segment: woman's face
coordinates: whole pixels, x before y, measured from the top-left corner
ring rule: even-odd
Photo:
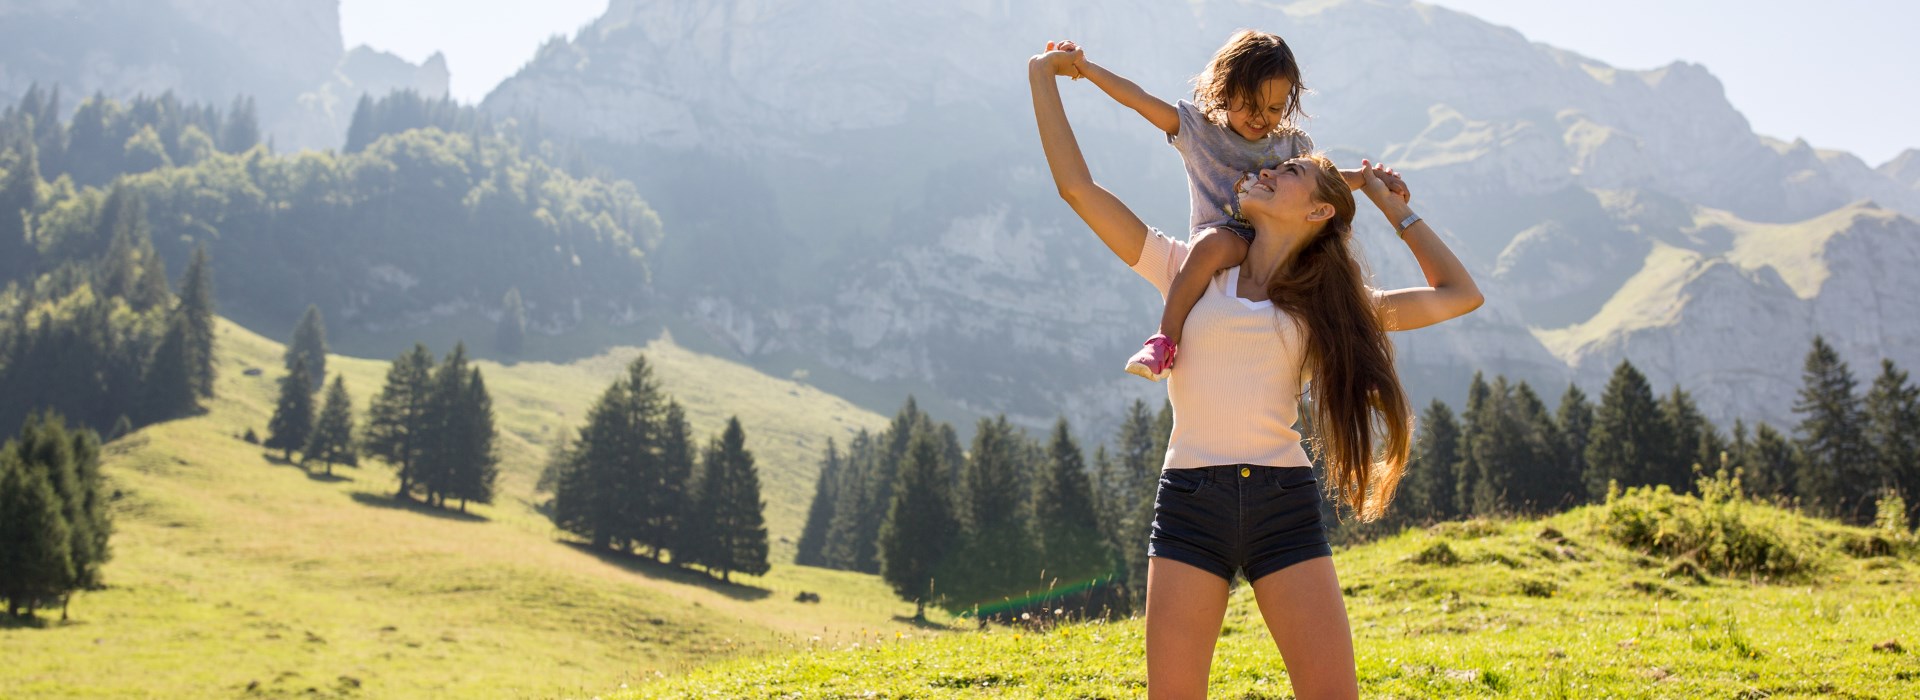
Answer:
[[[1331,205],[1316,201],[1314,197],[1318,187],[1319,164],[1307,157],[1297,157],[1275,167],[1261,170],[1241,182],[1241,213],[1251,221],[1257,218],[1280,222],[1317,220],[1316,215],[1321,208],[1331,210]]]

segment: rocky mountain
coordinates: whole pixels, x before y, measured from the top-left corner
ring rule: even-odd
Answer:
[[[1305,67],[1307,127],[1338,161],[1380,158],[1406,171],[1420,208],[1474,268],[1490,302],[1469,318],[1396,338],[1413,393],[1458,402],[1473,369],[1530,379],[1551,396],[1570,378],[1594,390],[1623,356],[1663,383],[1681,381],[1717,420],[1739,415],[1787,423],[1801,356],[1815,331],[1829,335],[1862,372],[1883,355],[1913,367],[1920,317],[1889,297],[1920,232],[1920,170],[1911,154],[1874,169],[1850,154],[1756,135],[1706,68],[1682,62],[1646,71],[1621,70],[1453,11],[1401,0],[1014,3],[998,0],[923,5],[860,0],[612,0],[607,14],[570,41],[556,40],[484,102],[496,114],[528,116],[592,145],[607,166],[636,181],[672,230],[662,285],[688,317],[740,355],[768,367],[805,367],[818,383],[927,390],[973,412],[1008,412],[1031,422],[1107,415],[1126,398],[1157,396],[1158,388],[1119,374],[1119,364],[1151,327],[1158,298],[1117,265],[1052,193],[1032,128],[1023,61],[1049,38],[1075,37],[1091,57],[1168,99],[1185,96],[1188,79],[1232,29],[1251,25],[1286,35]],[[1186,218],[1179,161],[1156,131],[1082,82],[1065,87],[1069,112],[1097,177],[1155,224],[1177,232]],[[1419,272],[1383,225],[1363,216],[1362,238],[1380,285],[1419,284]],[[1729,376],[1765,376],[1729,387]]]
[[[362,48],[346,51],[340,32],[338,0],[282,0],[262,3],[245,0],[0,0],[0,100],[13,103],[33,84],[61,87],[68,108],[95,92],[122,99],[138,94],[156,95],[170,90],[187,100],[225,106],[239,94],[254,97],[262,127],[283,150],[339,147],[355,104],[362,93],[381,95],[392,89],[408,88],[439,97],[447,94],[449,75],[444,59],[437,55],[417,66],[391,55]]]

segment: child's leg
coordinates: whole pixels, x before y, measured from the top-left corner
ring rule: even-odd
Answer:
[[[1192,308],[1203,294],[1208,283],[1215,273],[1242,263],[1249,249],[1249,242],[1227,229],[1213,228],[1201,232],[1171,283],[1158,331],[1177,346],[1181,340],[1184,323]]]
[[[1170,286],[1158,334],[1148,339],[1143,348],[1130,358],[1126,368],[1128,372],[1157,381],[1163,378],[1172,367],[1186,318],[1203,293],[1213,274],[1223,269],[1239,264],[1247,253],[1250,243],[1230,230],[1214,228],[1203,231],[1195,238],[1193,246]]]

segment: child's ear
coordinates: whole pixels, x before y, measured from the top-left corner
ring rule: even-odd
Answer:
[[[1336,209],[1330,204],[1324,203],[1320,203],[1309,212],[1307,220],[1310,222],[1317,222],[1329,220],[1336,214]]]

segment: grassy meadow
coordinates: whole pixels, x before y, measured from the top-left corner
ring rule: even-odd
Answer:
[[[1356,639],[1363,698],[1499,697],[1574,698],[1920,698],[1920,566],[1913,543],[1738,501],[1711,504],[1667,494],[1642,494],[1538,520],[1447,523],[1336,552]],[[908,637],[883,634],[797,653],[733,660],[629,689],[615,698],[939,698],[948,697],[1121,698],[1144,697],[1144,641],[1138,619],[1109,622],[1069,622]],[[1212,668],[1212,697],[1293,698],[1285,671],[1246,586],[1235,586]]]
[[[219,329],[219,394],[206,415],[147,427],[108,445],[104,459],[116,528],[103,591],[77,594],[67,624],[43,613],[39,627],[0,626],[0,697],[585,697],[717,659],[918,629],[900,618],[913,612],[873,576],[783,565],[811,491],[818,450],[826,437],[885,420],[816,391],[657,341],[645,349],[665,384],[684,403],[701,438],[739,413],[762,472],[775,540],[775,567],[765,577],[735,576],[733,586],[634,558],[590,553],[565,542],[533,507],[531,489],[552,435],[573,425],[637,349],[561,365],[480,363],[494,397],[503,461],[498,503],[472,506],[465,515],[409,506],[390,499],[397,482],[381,463],[313,474],[237,437],[250,427],[264,434],[283,348],[223,320]],[[344,373],[359,414],[383,380],[387,362],[333,356],[328,371]],[[819,605],[792,601],[801,590],[821,593]]]
[[[148,427],[108,445],[104,462],[117,525],[104,590],[76,596],[72,621],[0,626],[0,697],[480,697],[735,698],[1140,697],[1145,693],[1141,622],[1048,621],[977,631],[937,612],[933,624],[916,625],[878,577],[779,564],[765,577],[738,576],[734,586],[632,557],[596,555],[564,541],[534,508],[533,484],[552,438],[572,425],[639,348],[564,363],[481,364],[495,401],[503,458],[499,500],[461,515],[396,503],[391,472],[378,463],[314,474],[236,436],[267,423],[282,347],[231,323],[221,322],[218,397],[203,416]],[[1367,697],[1920,697],[1920,546],[1889,532],[1847,527],[1740,500],[1640,492],[1545,519],[1440,524],[1338,552]],[[745,423],[765,481],[777,563],[790,556],[823,439],[886,420],[817,391],[660,341],[645,349],[667,389],[681,399],[703,437],[736,412]],[[1291,698],[1285,671],[1245,587],[1237,586],[1212,668],[1215,698]],[[383,380],[386,362],[333,356],[328,369],[345,374],[359,412]],[[802,590],[822,593],[819,605],[793,602]]]

